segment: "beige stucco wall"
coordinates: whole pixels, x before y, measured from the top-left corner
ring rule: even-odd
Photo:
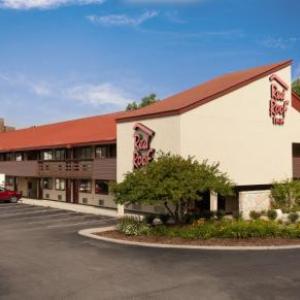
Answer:
[[[66,193],[65,191],[61,191],[53,189],[44,189],[43,192],[43,199],[47,199],[61,201],[66,202]],[[58,199],[60,194],[61,198],[61,200]],[[46,195],[49,195],[49,197],[46,197]]]
[[[161,150],[166,152],[170,151],[173,153],[180,153],[180,116],[171,116],[173,117],[157,118],[157,119],[141,120],[137,121],[153,130],[155,134],[152,141],[151,146],[153,148],[157,151]],[[133,136],[133,125],[138,122],[131,122],[121,123],[117,124],[117,181],[121,182],[125,173],[132,170],[133,166],[133,153],[134,149]]]
[[[181,115],[180,129],[181,141],[181,152],[182,156],[193,155],[199,160],[207,159],[211,162],[220,162],[220,168],[227,173],[237,185],[271,184],[273,180],[280,180],[292,176],[292,142],[300,142],[300,114],[289,105],[284,126],[274,126],[269,115],[270,85],[269,75],[220,98]],[[290,87],[291,83],[291,69],[288,67],[276,72]],[[287,93],[287,97],[291,105],[291,89]]]

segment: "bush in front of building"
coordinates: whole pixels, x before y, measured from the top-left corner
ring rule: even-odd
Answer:
[[[261,212],[253,211],[251,211],[249,215],[251,219],[256,220],[260,218],[262,214]]]
[[[150,228],[149,226],[142,218],[134,216],[125,216],[119,220],[117,227],[118,230],[126,235],[132,236],[143,235],[148,233]]]
[[[232,195],[233,191],[232,187],[233,185],[231,181],[226,174],[221,172],[218,164],[208,164],[208,161],[199,162],[192,157],[184,158],[179,155],[175,155],[168,153],[159,153],[156,159],[140,169],[136,169],[126,174],[123,182],[114,184],[111,187],[116,203],[125,205],[136,204],[164,205],[170,216],[174,219],[176,223],[183,223],[187,219],[187,215],[191,214],[190,209],[193,208],[195,201],[201,201],[201,193],[209,191],[213,191],[223,196]]]
[[[285,181],[278,182],[274,182],[273,186],[271,189],[271,194],[272,204],[274,208],[279,208],[285,211],[289,211],[294,209],[300,207],[300,180],[283,180]]]
[[[243,220],[233,220],[211,221],[204,221],[202,218],[201,222],[197,221],[192,225],[178,226],[172,226],[160,225],[146,228],[148,230],[137,230],[127,229],[123,232],[128,235],[137,235],[156,236],[170,238],[177,237],[187,239],[201,239],[205,240],[214,238],[231,239],[267,238],[300,238],[300,224],[279,224],[278,222],[261,220],[253,220],[249,221]]]
[[[277,214],[276,210],[272,209],[267,211],[267,216],[269,220],[276,220],[277,216]]]
[[[290,214],[289,212],[288,218],[291,223],[295,223],[299,218],[299,216],[297,212],[291,212]]]

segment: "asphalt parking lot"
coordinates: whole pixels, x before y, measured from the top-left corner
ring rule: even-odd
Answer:
[[[300,291],[300,250],[276,251],[227,252],[213,251],[154,249],[115,245],[78,236],[77,231],[84,228],[97,227],[114,224],[115,220],[111,218],[80,214],[62,210],[18,204],[0,204],[0,299],[131,299],[280,299],[299,299]]]

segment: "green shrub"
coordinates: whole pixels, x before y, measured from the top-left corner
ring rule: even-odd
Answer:
[[[139,235],[146,234],[149,232],[150,228],[141,218],[132,216],[127,216],[119,220],[117,227],[118,230],[126,235],[135,235],[135,236]]]
[[[271,190],[271,196],[274,208],[288,209],[290,209],[295,206],[299,206],[300,204],[300,180],[287,180],[279,182],[274,182],[273,186]]]
[[[235,220],[241,220],[242,218],[242,212],[236,211],[234,211],[232,215]]]
[[[277,214],[276,210],[269,210],[267,211],[267,215],[269,219],[270,220],[275,220],[277,218]]]
[[[218,220],[222,220],[225,216],[225,214],[226,214],[224,210],[218,210],[216,214]]]
[[[162,223],[165,224],[167,223],[170,218],[171,217],[167,214],[161,214],[159,217]]]
[[[251,211],[249,215],[251,219],[256,220],[260,218],[261,217],[261,213],[256,211]]]
[[[147,214],[146,216],[145,214],[144,220],[147,224],[152,225],[153,221],[156,217],[156,215],[154,214]]]
[[[291,223],[295,223],[299,218],[299,217],[298,213],[294,212],[291,212],[288,216],[288,218]]]

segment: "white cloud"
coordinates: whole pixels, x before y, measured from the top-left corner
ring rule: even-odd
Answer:
[[[80,85],[69,88],[65,90],[64,95],[67,98],[74,100],[80,101],[80,102],[97,106],[105,104],[111,104],[122,107],[128,103],[134,100],[127,92],[122,89],[117,87],[110,83],[105,83],[96,85],[88,84]]]
[[[205,1],[207,0],[126,0],[124,1],[128,3],[139,4],[185,4],[196,3],[200,3]]]
[[[40,9],[51,9],[56,8],[60,6],[73,5],[80,5],[97,4],[101,4],[106,0],[0,0],[0,8],[14,9],[19,10]]]
[[[106,26],[137,26],[157,16],[159,12],[153,11],[148,11],[136,17],[132,17],[124,14],[116,15],[116,14],[100,16],[92,15],[87,17],[92,23],[99,24]]]
[[[276,38],[272,37],[268,37],[266,38],[260,42],[262,45],[268,48],[279,49],[284,50],[282,49],[286,49],[292,46],[293,46],[293,44],[299,41],[300,41],[300,38],[296,37],[285,38],[277,37]]]

